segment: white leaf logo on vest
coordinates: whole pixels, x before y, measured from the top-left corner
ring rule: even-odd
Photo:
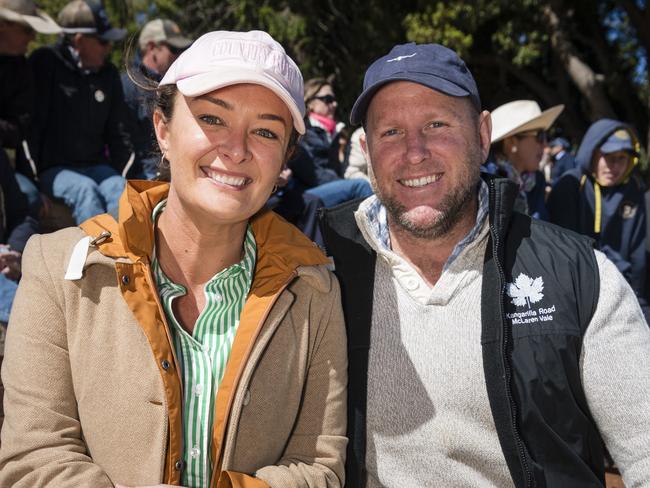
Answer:
[[[522,307],[527,306],[528,310],[522,312],[506,313],[507,318],[511,319],[513,324],[522,324],[533,323],[543,321],[553,321],[552,313],[555,312],[555,306],[548,308],[541,307],[537,309],[532,309],[531,305],[540,301],[545,296],[542,292],[544,288],[543,277],[538,277],[533,279],[522,273],[511,283],[507,283],[506,288],[506,293],[512,300],[512,304],[518,307]]]

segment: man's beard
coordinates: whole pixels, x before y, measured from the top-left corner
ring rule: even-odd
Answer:
[[[450,232],[462,219],[471,207],[471,203],[477,196],[478,185],[480,181],[480,173],[478,169],[478,163],[471,163],[466,161],[461,180],[457,185],[442,201],[437,210],[437,215],[425,222],[417,222],[408,215],[409,209],[391,196],[384,194],[374,178],[372,178],[372,185],[379,199],[386,208],[390,222],[405,230],[414,237],[424,239],[432,239],[439,238]]]

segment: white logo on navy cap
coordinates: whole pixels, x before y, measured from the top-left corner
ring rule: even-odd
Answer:
[[[414,53],[410,55],[402,55],[392,59],[390,59],[386,61],[387,63],[396,61],[400,61],[404,59],[409,58],[416,56],[417,53]]]

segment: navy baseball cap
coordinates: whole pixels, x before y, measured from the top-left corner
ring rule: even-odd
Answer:
[[[631,134],[626,129],[619,129],[612,133],[600,147],[600,151],[604,154],[608,154],[619,151],[625,151],[636,154],[636,152]]]
[[[462,59],[452,50],[438,44],[424,44],[408,43],[395,46],[388,54],[375,61],[368,69],[365,74],[362,94],[358,97],[352,109],[351,116],[351,123],[357,125],[364,121],[368,107],[372,98],[381,87],[393,81],[408,81],[415,82],[450,96],[461,97],[468,97],[477,110],[481,111],[481,103],[477,87],[474,78]]]
[[[553,139],[548,143],[548,146],[552,147],[556,146],[560,146],[565,149],[569,149],[571,146],[570,142],[565,138],[561,137],[557,137]]]

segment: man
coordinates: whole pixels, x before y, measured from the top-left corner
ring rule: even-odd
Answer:
[[[627,485],[638,486],[650,484],[650,335],[633,294],[616,267],[582,237],[512,211],[517,189],[510,181],[479,175],[479,167],[489,153],[491,116],[481,108],[477,87],[465,64],[454,52],[439,45],[410,44],[400,45],[371,65],[365,75],[364,90],[352,108],[351,123],[363,123],[367,135],[363,148],[369,158],[376,196],[331,210],[323,215],[323,236],[341,282],[349,345],[348,487],[490,486],[545,487],[604,486],[602,438],[621,469]]]
[[[58,20],[64,31],[64,36],[59,44],[38,49],[29,58],[36,82],[35,116],[29,141],[32,154],[38,168],[42,191],[50,196],[62,199],[71,208],[76,222],[80,223],[97,214],[116,211],[118,200],[125,183],[120,174],[130,157],[132,149],[127,129],[126,109],[118,71],[107,59],[113,42],[122,39],[125,34],[125,30],[113,28],[101,3],[97,0],[73,0],[61,10]]]
[[[644,198],[646,186],[635,170],[639,157],[639,143],[632,128],[623,122],[609,119],[601,119],[590,126],[583,139],[577,153],[578,168],[569,171],[562,176],[549,196],[548,205],[551,222],[594,239],[595,247],[601,251],[614,263],[636,293],[646,318],[650,317],[650,309],[645,298],[646,256],[645,244],[646,234],[646,216]]]
[[[156,154],[156,140],[152,123],[151,101],[154,94],[153,86],[150,90],[143,88],[160,81],[174,60],[192,43],[191,39],[184,37],[178,25],[170,20],[162,19],[154,19],[145,24],[141,31],[138,41],[139,51],[136,55],[127,72],[121,74],[121,79],[125,97],[133,126],[132,135],[135,152],[135,161],[128,174],[129,177],[152,179],[157,175],[159,158]]]
[[[554,185],[564,173],[575,168],[577,166],[574,158],[569,151],[571,147],[570,141],[562,137],[557,137],[549,142],[549,153],[552,163],[550,178],[551,185]]]
[[[43,34],[54,34],[62,32],[60,28],[44,11],[37,8],[33,0],[0,0],[0,146],[20,154],[31,121],[34,102],[34,86],[32,73],[25,58],[30,42],[34,40],[37,32]],[[33,217],[38,219],[41,207],[41,195],[30,178],[34,177],[32,169],[26,167],[29,177],[19,173],[15,174],[20,190],[28,197],[29,213]],[[6,157],[0,148],[0,158]]]
[[[28,238],[38,231],[38,222],[32,217],[37,217],[40,204],[39,192],[27,178],[19,180],[4,148],[14,152],[21,147],[30,123],[33,107],[33,85],[32,74],[25,57],[29,44],[35,37],[36,33],[49,34],[60,32],[59,26],[44,12],[38,9],[32,0],[0,0],[0,326],[6,326],[21,272],[21,256]],[[33,189],[34,201],[34,213],[30,215],[26,196],[21,191],[22,181]],[[0,347],[0,361],[3,354]]]

